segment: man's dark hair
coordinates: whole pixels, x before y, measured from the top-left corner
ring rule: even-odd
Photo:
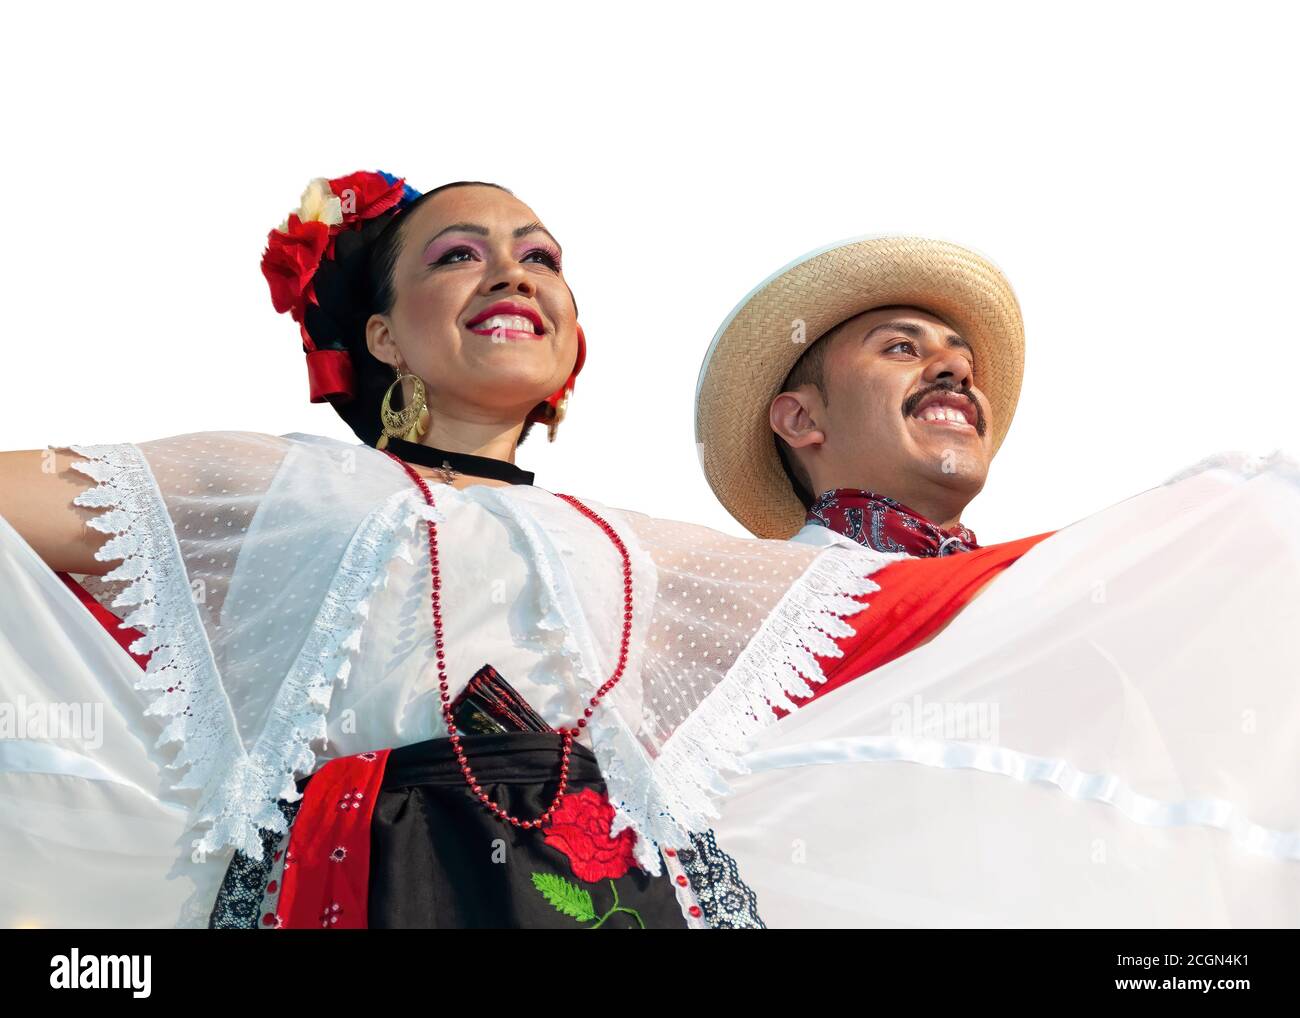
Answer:
[[[825,362],[830,340],[838,331],[841,325],[837,325],[822,336],[812,342],[796,362],[784,380],[780,392],[794,391],[804,385],[810,384],[817,388],[824,402],[828,402],[827,388],[825,382]],[[806,510],[812,507],[817,493],[813,493],[811,478],[805,466],[799,461],[796,451],[779,435],[773,432],[773,436],[781,463],[795,493]]]

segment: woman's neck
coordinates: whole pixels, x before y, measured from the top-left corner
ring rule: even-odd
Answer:
[[[515,452],[524,423],[480,422],[459,420],[431,413],[428,430],[418,444],[422,446],[449,452],[489,458],[511,464],[515,464]],[[448,483],[444,470],[413,462],[410,467],[424,477],[441,481],[457,488],[463,488],[473,485],[504,486],[510,482],[460,471],[456,471]]]
[[[523,427],[523,422],[508,424],[497,422],[470,422],[450,419],[431,414],[429,429],[418,444],[447,451],[486,457],[514,464],[516,447]]]

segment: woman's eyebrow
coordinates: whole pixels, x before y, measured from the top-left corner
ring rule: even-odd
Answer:
[[[441,230],[426,243],[426,247],[434,242],[447,233],[455,232],[470,233],[483,236],[490,236],[490,229],[480,224],[465,222],[450,225]],[[562,247],[550,232],[539,222],[535,221],[518,228],[513,231],[514,238],[520,238],[536,232],[544,233],[550,239],[557,249],[562,251]]]
[[[538,221],[534,221],[513,231],[513,236],[517,239],[535,232],[540,232],[546,234],[550,239],[557,249],[562,250],[561,246],[554,236]]]
[[[490,235],[487,227],[477,224],[465,222],[450,225],[441,230],[426,243],[426,247],[447,233],[456,232],[460,232],[471,233],[484,236]]]

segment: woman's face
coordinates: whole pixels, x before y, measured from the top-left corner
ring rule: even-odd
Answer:
[[[393,279],[395,299],[390,315],[373,315],[367,326],[367,345],[374,355],[387,363],[402,366],[425,381],[431,409],[470,421],[522,420],[541,401],[565,384],[577,355],[576,306],[561,272],[561,248],[528,207],[503,190],[485,186],[462,186],[449,189],[422,203],[405,222]]]

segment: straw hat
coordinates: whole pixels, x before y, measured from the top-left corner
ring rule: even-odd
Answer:
[[[768,278],[740,302],[717,331],[702,364],[696,395],[696,439],[704,472],[717,497],[737,520],[758,537],[789,538],[804,525],[805,511],[782,468],[767,410],[791,369],[812,342],[843,321],[879,306],[908,305],[927,311],[945,321],[973,346],[976,372],[975,383],[989,403],[994,453],[1004,440],[1018,400],[1023,372],[1023,326],[1019,305],[1006,278],[988,258],[953,244],[920,237],[864,237],[834,244],[805,255]]]

